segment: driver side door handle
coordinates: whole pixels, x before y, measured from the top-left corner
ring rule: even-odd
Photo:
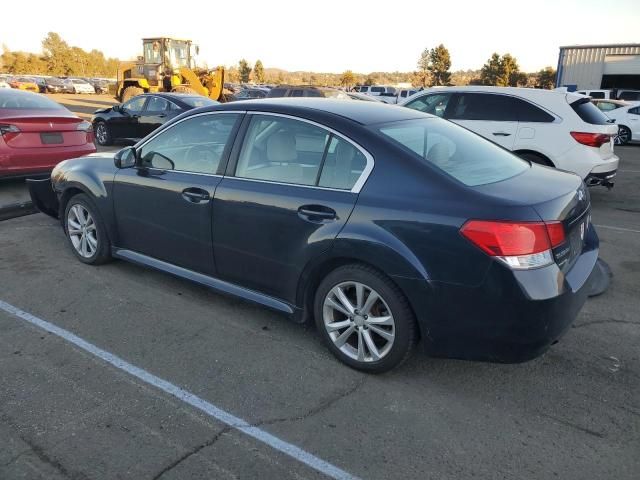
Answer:
[[[211,199],[209,193],[205,190],[199,188],[193,187],[182,190],[182,196],[187,202],[192,203],[200,203],[207,202]]]
[[[504,136],[502,137],[510,136],[511,134],[507,132],[493,132],[493,135],[496,136]]]

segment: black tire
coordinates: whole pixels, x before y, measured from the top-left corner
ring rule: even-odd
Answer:
[[[64,218],[64,230],[74,255],[83,263],[94,265],[99,265],[107,262],[111,260],[111,247],[109,239],[106,232],[106,228],[98,210],[94,205],[89,196],[85,194],[77,194],[70,198],[65,207]],[[79,206],[85,209],[90,215],[95,226],[95,230],[94,237],[97,241],[97,245],[91,255],[83,256],[75,246],[70,233],[73,229],[73,225],[70,225],[70,212],[75,206]]]
[[[371,373],[380,373],[388,371],[399,366],[410,357],[418,337],[417,325],[412,311],[406,298],[396,285],[386,276],[373,268],[359,264],[350,264],[335,269],[324,278],[316,290],[313,309],[316,326],[328,348],[339,360],[355,369]],[[382,299],[381,305],[383,310],[388,310],[383,316],[389,313],[393,319],[394,326],[384,328],[393,328],[395,336],[386,353],[377,360],[373,359],[366,361],[359,360],[342,351],[339,347],[335,345],[326,327],[324,318],[325,300],[334,287],[349,282],[357,282],[376,292]],[[359,332],[355,331],[347,336],[348,340],[345,345],[350,344],[353,350],[357,351],[357,341],[361,340],[365,344],[364,338]],[[340,319],[333,319],[329,322],[351,321],[356,329],[368,330],[366,324],[356,328],[354,319],[350,319],[344,316]],[[383,339],[369,332],[369,338]],[[346,332],[347,327],[342,331],[338,331],[337,335],[341,335]],[[363,319],[367,319],[367,315],[355,315]],[[370,354],[371,349],[367,347]],[[381,348],[380,353],[385,350]]]
[[[126,87],[122,93],[121,98],[121,102],[125,102],[134,97],[138,95],[144,94],[144,90],[142,88],[133,86],[128,86],[130,87]]]
[[[548,159],[542,155],[531,152],[520,152],[516,154],[521,158],[528,161],[541,165],[550,167],[554,167],[553,163]]]
[[[104,146],[109,146],[113,144],[113,140],[110,129],[106,122],[99,120],[94,123],[94,133],[96,141],[99,145]]]
[[[188,86],[181,85],[174,87],[171,92],[179,93],[183,93],[187,94],[198,95],[198,93],[192,88]]]
[[[627,127],[623,125],[619,125],[618,133],[615,138],[614,141],[615,144],[620,146],[628,144],[632,137],[631,130]]]

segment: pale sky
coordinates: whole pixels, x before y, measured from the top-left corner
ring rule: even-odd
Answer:
[[[556,67],[559,45],[603,43],[640,43],[640,0],[541,0],[530,2],[493,0],[435,1],[345,1],[327,0],[310,2],[277,0],[209,1],[136,2],[119,0],[71,2],[62,9],[62,3],[42,0],[14,1],[5,0],[0,8],[0,43],[12,50],[40,52],[42,40],[49,31],[58,32],[70,45],[89,50],[96,48],[111,56],[129,60],[142,53],[141,38],[163,36],[191,39],[200,46],[200,59],[210,66],[235,64],[243,56],[252,64],[260,58],[265,67],[276,67],[291,71],[340,72],[349,69],[359,73],[375,71],[413,71],[421,51],[443,43],[452,55],[452,70],[480,68],[493,52],[510,53],[516,57],[523,71],[536,71],[548,65]]]

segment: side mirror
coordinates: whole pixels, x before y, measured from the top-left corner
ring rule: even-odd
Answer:
[[[114,163],[116,167],[121,169],[126,168],[130,168],[135,166],[137,157],[136,155],[136,151],[134,147],[125,147],[116,153],[114,157]]]
[[[122,110],[121,106],[117,104],[112,107],[112,110],[116,112],[120,112]]]

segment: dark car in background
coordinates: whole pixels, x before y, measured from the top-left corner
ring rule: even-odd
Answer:
[[[67,88],[61,79],[54,77],[44,78],[46,93],[67,93],[68,89]]]
[[[345,92],[334,88],[311,86],[295,86],[279,85],[270,90],[266,98],[295,97],[311,97],[324,98],[351,99]]]
[[[247,100],[265,98],[269,92],[267,89],[253,88],[246,88],[241,90],[237,93],[233,94],[232,101]]]
[[[155,268],[274,309],[300,321],[312,318],[331,352],[348,365],[365,371],[382,372],[406,360],[420,337],[429,354],[506,362],[525,361],[542,353],[568,329],[586,299],[598,253],[598,237],[590,219],[590,196],[579,176],[533,164],[455,124],[424,113],[373,102],[314,99],[283,99],[237,102],[194,110],[162,127],[156,133],[110,157],[69,160],[55,168],[50,181],[30,182],[31,195],[39,209],[61,219],[73,253],[82,263],[100,264],[114,257]]]
[[[184,112],[198,107],[216,105],[217,102],[206,97],[188,94],[172,93],[159,93],[155,94],[143,94],[135,97],[123,103],[112,107],[96,110],[92,119],[97,143],[104,146],[113,144],[114,141],[121,140],[134,142],[146,136],[165,123]]]
[[[87,80],[94,88],[96,94],[107,94],[108,92],[108,82],[105,80],[94,78],[93,79],[89,79]]]

